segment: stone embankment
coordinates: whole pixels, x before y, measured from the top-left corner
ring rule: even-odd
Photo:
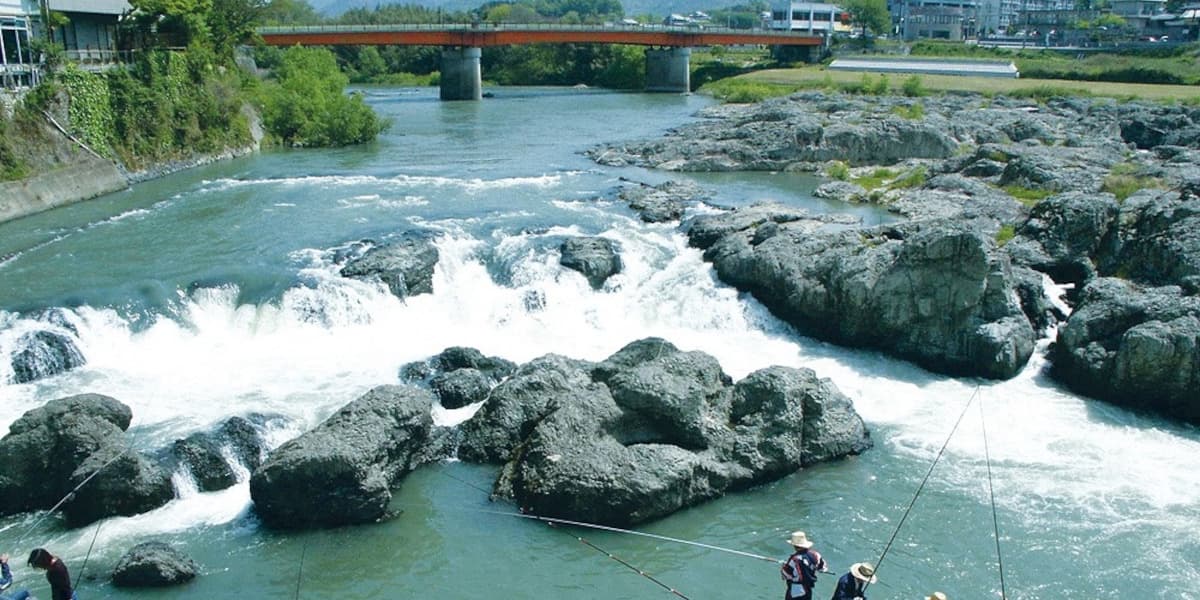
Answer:
[[[813,92],[747,105],[726,105],[705,109],[699,122],[678,128],[660,139],[599,147],[589,153],[600,163],[683,171],[774,170],[819,172],[836,179],[816,190],[820,197],[882,205],[901,221],[880,227],[830,227],[819,217],[777,207],[755,207],[687,220],[681,226],[726,282],[750,293],[802,332],[842,344],[877,348],[940,372],[1007,378],[1021,370],[1031,354],[1035,334],[1065,320],[1051,352],[1052,375],[1080,393],[1200,423],[1200,172],[1200,108],[1073,98],[1038,101],[967,94],[926,98],[829,95]],[[654,220],[683,218],[685,208],[703,198],[677,195],[665,204],[668,188],[622,192],[634,210],[646,214],[643,197],[654,198]],[[1045,295],[1042,277],[1075,285],[1069,319]]]

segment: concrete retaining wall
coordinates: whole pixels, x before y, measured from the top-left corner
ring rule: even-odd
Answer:
[[[128,181],[113,163],[99,159],[90,159],[18,181],[0,183],[0,222],[8,221],[127,188]]]

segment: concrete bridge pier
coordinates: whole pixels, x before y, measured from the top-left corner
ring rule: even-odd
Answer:
[[[690,93],[690,48],[684,47],[671,47],[659,49],[650,48],[645,51],[646,63],[646,77],[645,88],[646,92]]]
[[[482,100],[482,93],[481,66],[480,67],[481,47],[447,47],[442,50],[440,80],[440,100]]]

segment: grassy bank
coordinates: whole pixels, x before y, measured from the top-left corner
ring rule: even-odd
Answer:
[[[1200,103],[1200,86],[1170,85],[1048,79],[1015,79],[934,75],[918,75],[919,87],[916,93],[972,92],[988,95],[1007,95],[1046,98],[1056,96],[1090,96],[1170,102]],[[800,90],[823,89],[829,90],[905,93],[906,83],[911,89],[914,76],[901,74],[880,75],[828,70],[823,67],[802,67],[804,68],[763,70],[708,84],[701,91],[729,101],[755,101],[770,97],[786,95]]]

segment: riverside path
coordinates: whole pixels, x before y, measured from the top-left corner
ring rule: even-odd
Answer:
[[[257,32],[267,45],[285,46],[298,45],[422,45],[443,47],[440,84],[442,100],[477,100],[482,98],[481,48],[493,46],[555,43],[592,43],[637,45],[646,46],[646,91],[686,93],[690,90],[690,47],[710,46],[757,45],[799,46],[817,49],[824,44],[824,37],[801,32],[658,26],[511,24],[399,24],[395,25],[331,25],[258,28]]]

